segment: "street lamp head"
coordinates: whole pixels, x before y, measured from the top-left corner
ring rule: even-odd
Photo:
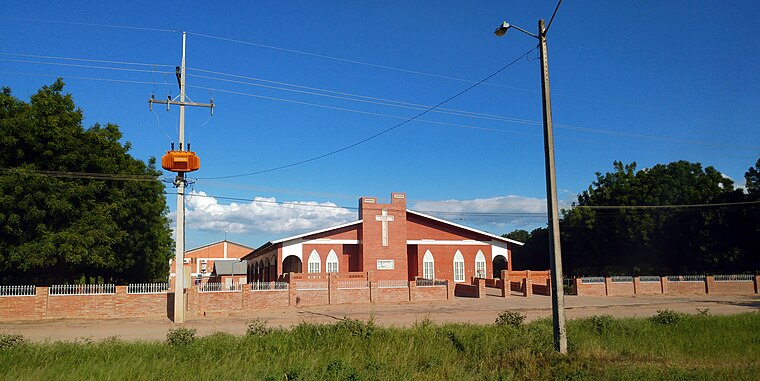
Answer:
[[[498,36],[503,36],[505,35],[507,31],[511,26],[508,22],[504,21],[494,32],[495,35]]]

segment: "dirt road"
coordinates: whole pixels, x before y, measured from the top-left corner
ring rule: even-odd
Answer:
[[[366,320],[374,317],[376,323],[386,326],[408,326],[421,319],[428,318],[438,323],[453,322],[493,323],[497,315],[504,310],[520,311],[530,319],[551,316],[551,302],[549,297],[543,296],[503,298],[496,296],[496,290],[489,289],[489,295],[483,299],[457,298],[448,301],[383,304],[351,304],[298,308],[291,308],[238,312],[225,316],[199,317],[189,317],[185,326],[197,329],[200,336],[219,331],[240,334],[245,333],[245,322],[255,318],[265,319],[271,325],[287,327],[300,322],[327,323],[346,318]],[[667,296],[652,296],[600,297],[565,296],[567,319],[606,314],[617,317],[648,316],[655,314],[657,310],[666,309],[689,313],[697,313],[697,309],[709,309],[710,314],[732,314],[745,312],[760,311],[760,296],[719,295]],[[51,340],[98,340],[114,336],[127,340],[164,340],[168,330],[176,326],[167,319],[46,319],[48,320],[0,322],[0,333],[20,333],[29,339],[38,341]]]

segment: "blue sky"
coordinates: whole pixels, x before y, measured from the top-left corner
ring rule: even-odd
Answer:
[[[6,2],[0,25],[0,85],[10,87],[21,100],[61,75],[85,115],[85,124],[118,123],[136,158],[160,157],[177,135],[178,109],[148,111],[147,98],[179,94],[172,69],[181,60],[181,31],[187,31],[188,96],[198,103],[213,98],[218,107],[212,119],[206,109],[187,110],[186,136],[203,161],[188,201],[187,247],[199,246],[225,237],[254,247],[272,239],[356,219],[356,208],[358,196],[389,198],[391,191],[406,192],[411,207],[500,235],[516,228],[531,229],[545,224],[545,192],[538,52],[533,51],[497,75],[432,112],[365,143],[320,160],[257,175],[219,179],[210,178],[266,170],[318,156],[352,144],[395,125],[464,90],[534,48],[537,41],[514,30],[499,39],[492,32],[502,20],[536,32],[538,19],[551,17],[556,1],[508,1],[485,3],[454,1],[318,2],[268,1],[238,3],[210,2],[25,2]],[[564,1],[548,37],[559,195],[567,205],[595,179],[594,172],[610,171],[614,160],[636,161],[641,168],[682,159],[713,166],[742,185],[744,173],[760,156],[760,41],[760,3],[753,1]],[[169,195],[167,200],[173,213],[176,197]]]

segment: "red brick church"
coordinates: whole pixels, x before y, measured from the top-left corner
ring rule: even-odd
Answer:
[[[513,247],[522,243],[406,209],[406,194],[392,192],[390,204],[380,204],[376,198],[364,197],[359,200],[358,220],[350,223],[272,241],[266,243],[242,258],[248,261],[248,279],[253,282],[278,280],[287,273],[373,272],[375,280],[412,280],[416,278],[445,279],[454,282],[469,282],[472,277],[489,278],[498,277],[502,269],[511,270],[511,256]]]

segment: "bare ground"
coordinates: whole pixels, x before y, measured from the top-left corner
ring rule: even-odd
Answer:
[[[366,320],[374,318],[376,323],[385,326],[409,326],[420,320],[428,318],[438,323],[452,322],[493,323],[497,315],[504,310],[519,311],[527,316],[528,320],[551,316],[551,298],[544,296],[534,296],[527,298],[515,295],[508,298],[500,298],[496,289],[488,289],[488,295],[485,299],[457,298],[448,301],[378,304],[350,304],[235,312],[225,316],[196,317],[189,315],[184,326],[197,329],[200,336],[219,331],[242,335],[246,330],[245,322],[255,318],[265,319],[270,325],[286,327],[302,322],[327,323],[347,318]],[[570,319],[606,314],[616,317],[634,317],[651,316],[658,310],[667,309],[688,313],[697,313],[697,309],[709,309],[710,314],[731,314],[760,311],[760,295],[715,295],[669,296],[651,296],[597,297],[565,296],[566,316]],[[29,339],[37,341],[54,340],[98,340],[115,336],[128,340],[164,340],[168,330],[177,326],[168,319],[131,318],[127,319],[49,319],[30,321],[0,321],[0,333],[20,333]]]

